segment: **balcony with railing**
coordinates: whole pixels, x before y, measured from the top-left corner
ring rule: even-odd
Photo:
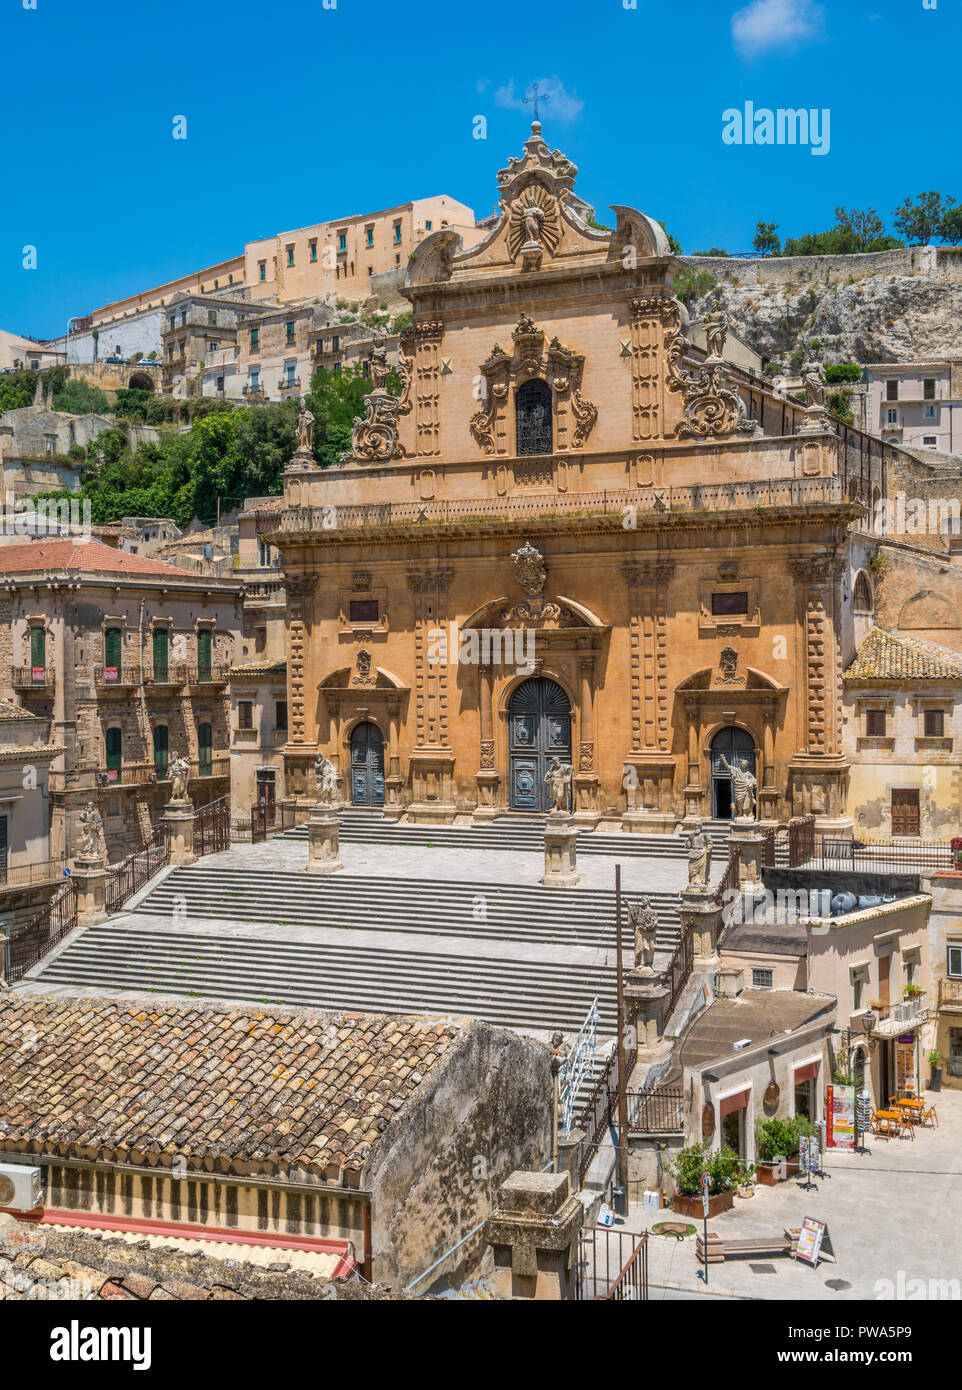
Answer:
[[[875,1037],[888,1038],[922,1025],[927,1017],[926,995],[923,991],[897,1004],[884,1004],[875,1010],[879,1019],[874,1030]]]
[[[177,688],[185,684],[187,677],[187,669],[185,664],[181,663],[174,665],[156,666],[144,671],[143,676],[143,684],[150,689],[163,689],[166,693],[172,688]]]
[[[138,686],[142,680],[142,672],[140,667],[125,665],[114,666],[100,665],[95,668],[95,683],[98,689],[128,689]]]
[[[48,666],[33,667],[29,666],[13,666],[11,670],[11,685],[18,690],[38,690],[52,692],[55,687],[55,672]]]
[[[301,380],[299,376],[294,378],[282,378],[278,381],[277,386],[278,391],[293,390],[299,390],[301,385]]]
[[[962,979],[956,978],[942,978],[939,982],[938,1004],[939,1010],[946,1009],[953,1011],[962,1011]]]
[[[188,667],[187,672],[187,682],[191,687],[214,686],[222,686],[228,684],[230,667],[224,663],[207,665],[201,664]]]

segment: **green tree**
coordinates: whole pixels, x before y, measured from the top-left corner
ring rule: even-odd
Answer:
[[[322,369],[313,378],[307,400],[308,407],[315,416],[314,445],[314,458],[323,465],[335,464],[342,453],[349,451],[354,418],[365,416],[364,398],[372,389],[370,380],[360,367],[349,367],[338,373]],[[395,396],[400,394],[400,381],[393,371],[388,377],[388,388]]]
[[[860,210],[856,209],[848,210],[842,205],[834,209],[837,221],[837,230],[849,234],[858,252],[867,251],[869,247],[883,235],[885,230],[884,225],[874,208]]]
[[[8,410],[25,408],[32,403],[36,389],[37,372],[21,370],[0,375],[0,412]]]
[[[715,288],[718,283],[717,277],[707,270],[699,270],[687,265],[674,279],[673,288],[675,296],[689,306]]]
[[[894,212],[894,226],[911,244],[927,245],[938,235],[945,214],[956,201],[951,196],[943,202],[942,195],[934,190],[918,194],[915,201],[907,198]]]
[[[82,379],[70,378],[54,396],[53,403],[56,410],[79,415],[88,414],[109,414],[111,409],[105,392]]]
[[[939,234],[942,240],[954,246],[962,244],[962,206],[956,206],[945,210],[939,225]]]
[[[762,256],[778,255],[780,250],[780,239],[777,234],[778,230],[777,224],[766,223],[761,221],[757,223],[752,243],[754,249]]]

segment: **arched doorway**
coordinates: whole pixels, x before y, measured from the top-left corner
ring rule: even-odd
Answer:
[[[154,381],[148,372],[142,371],[131,373],[128,380],[128,384],[129,388],[153,393],[154,387]]]
[[[351,735],[351,794],[352,804],[360,806],[382,806],[385,800],[384,787],[384,761],[383,738],[380,730],[373,722],[365,721],[355,727]]]
[[[516,451],[518,455],[540,455],[551,454],[553,445],[552,422],[552,400],[551,389],[545,380],[533,379],[519,387],[516,393]]]
[[[726,770],[725,764],[736,766],[736,760],[744,760],[750,772],[755,773],[755,744],[750,734],[733,726],[727,726],[716,734],[711,743],[712,815],[713,819],[728,820],[733,819],[733,783],[731,773]]]
[[[536,677],[522,682],[512,694],[509,707],[510,805],[512,810],[546,812],[550,807],[550,798],[544,781],[546,772],[555,756],[565,763],[571,762],[571,714],[569,700],[562,687],[551,679]]]

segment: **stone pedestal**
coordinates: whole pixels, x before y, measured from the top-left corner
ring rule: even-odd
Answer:
[[[834,418],[829,410],[823,406],[808,406],[805,411],[803,422],[796,432],[803,435],[812,434],[837,434]]]
[[[504,1297],[528,1300],[574,1300],[579,1233],[585,1216],[580,1199],[571,1195],[568,1173],[542,1173],[515,1171],[501,1187],[497,1206],[486,1222],[485,1237],[493,1249],[494,1261],[493,1283],[496,1292]]]
[[[339,856],[339,836],[340,818],[334,806],[317,804],[312,810],[307,822],[309,845],[309,854],[306,872],[325,876],[344,868]]]
[[[194,825],[196,814],[193,804],[186,800],[172,800],[166,804],[162,819],[166,832],[170,850],[169,861],[172,866],[183,866],[193,864],[198,859],[194,851]]]
[[[104,863],[100,858],[77,857],[71,875],[77,897],[78,925],[87,926],[106,920],[105,900],[108,873]]]
[[[739,850],[739,886],[743,891],[754,894],[763,892],[762,865],[765,835],[763,830],[754,820],[736,819],[732,824],[729,840],[730,851]]]
[[[563,812],[551,812],[546,819],[545,836],[545,873],[541,880],[542,885],[557,888],[568,888],[576,886],[582,879],[577,872],[576,855],[576,843],[578,831],[571,816]]]
[[[715,903],[714,890],[709,887],[690,886],[683,892],[680,910],[681,928],[692,932],[693,957],[693,970],[700,972],[711,972],[718,968],[720,961],[718,942],[722,925],[722,905]]]
[[[586,1131],[573,1126],[566,1137],[559,1137],[558,1145],[559,1159],[559,1169],[561,1173],[568,1173],[571,1191],[575,1193],[580,1187],[579,1160],[580,1145],[586,1137]]]
[[[497,802],[500,779],[498,771],[485,769],[479,771],[475,776],[477,791],[477,803],[472,813],[472,820],[477,823],[492,822],[504,812]]]
[[[664,1016],[670,991],[652,969],[641,967],[628,971],[625,977],[624,992],[626,1003],[637,1010],[635,1020],[638,1043],[639,1060],[649,1062],[660,1049],[664,1031]]]
[[[404,780],[398,775],[388,775],[385,779],[385,799],[381,814],[385,820],[399,821],[404,813],[403,795],[404,789]],[[342,802],[342,808],[346,803]]]

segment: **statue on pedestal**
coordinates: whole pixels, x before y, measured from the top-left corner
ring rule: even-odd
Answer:
[[[315,787],[319,804],[326,805],[332,805],[335,801],[337,790],[337,770],[333,762],[318,750],[314,765]]]
[[[567,813],[569,809],[570,791],[573,775],[573,768],[571,764],[562,764],[559,758],[555,757],[550,768],[545,775],[544,782],[548,786],[552,804],[551,809],[552,814]]]
[[[638,904],[628,904],[629,926],[633,929],[635,941],[635,969],[654,974],[653,969],[658,923],[657,915],[648,897],[644,896]]]
[[[171,801],[186,801],[190,771],[190,765],[187,759],[181,754],[176,756],[170,763],[168,769],[172,780]]]
[[[704,831],[703,822],[697,821],[693,831],[686,837],[688,841],[689,887],[709,887],[712,851],[712,843]]]
[[[89,801],[85,807],[79,812],[79,818],[83,827],[84,840],[81,849],[80,857],[86,859],[94,859],[103,861],[105,857],[105,846],[103,836],[103,823],[102,818],[93,802]]]
[[[755,820],[756,779],[744,758],[737,759],[733,767],[727,760],[723,755],[720,763],[732,777],[735,820]]]
[[[820,361],[811,360],[805,363],[803,370],[803,379],[806,395],[807,408],[824,409],[826,404],[827,384],[827,378],[824,366]]]
[[[296,443],[295,454],[312,454],[313,437],[315,418],[313,414],[304,403],[299,411],[296,423]]]

